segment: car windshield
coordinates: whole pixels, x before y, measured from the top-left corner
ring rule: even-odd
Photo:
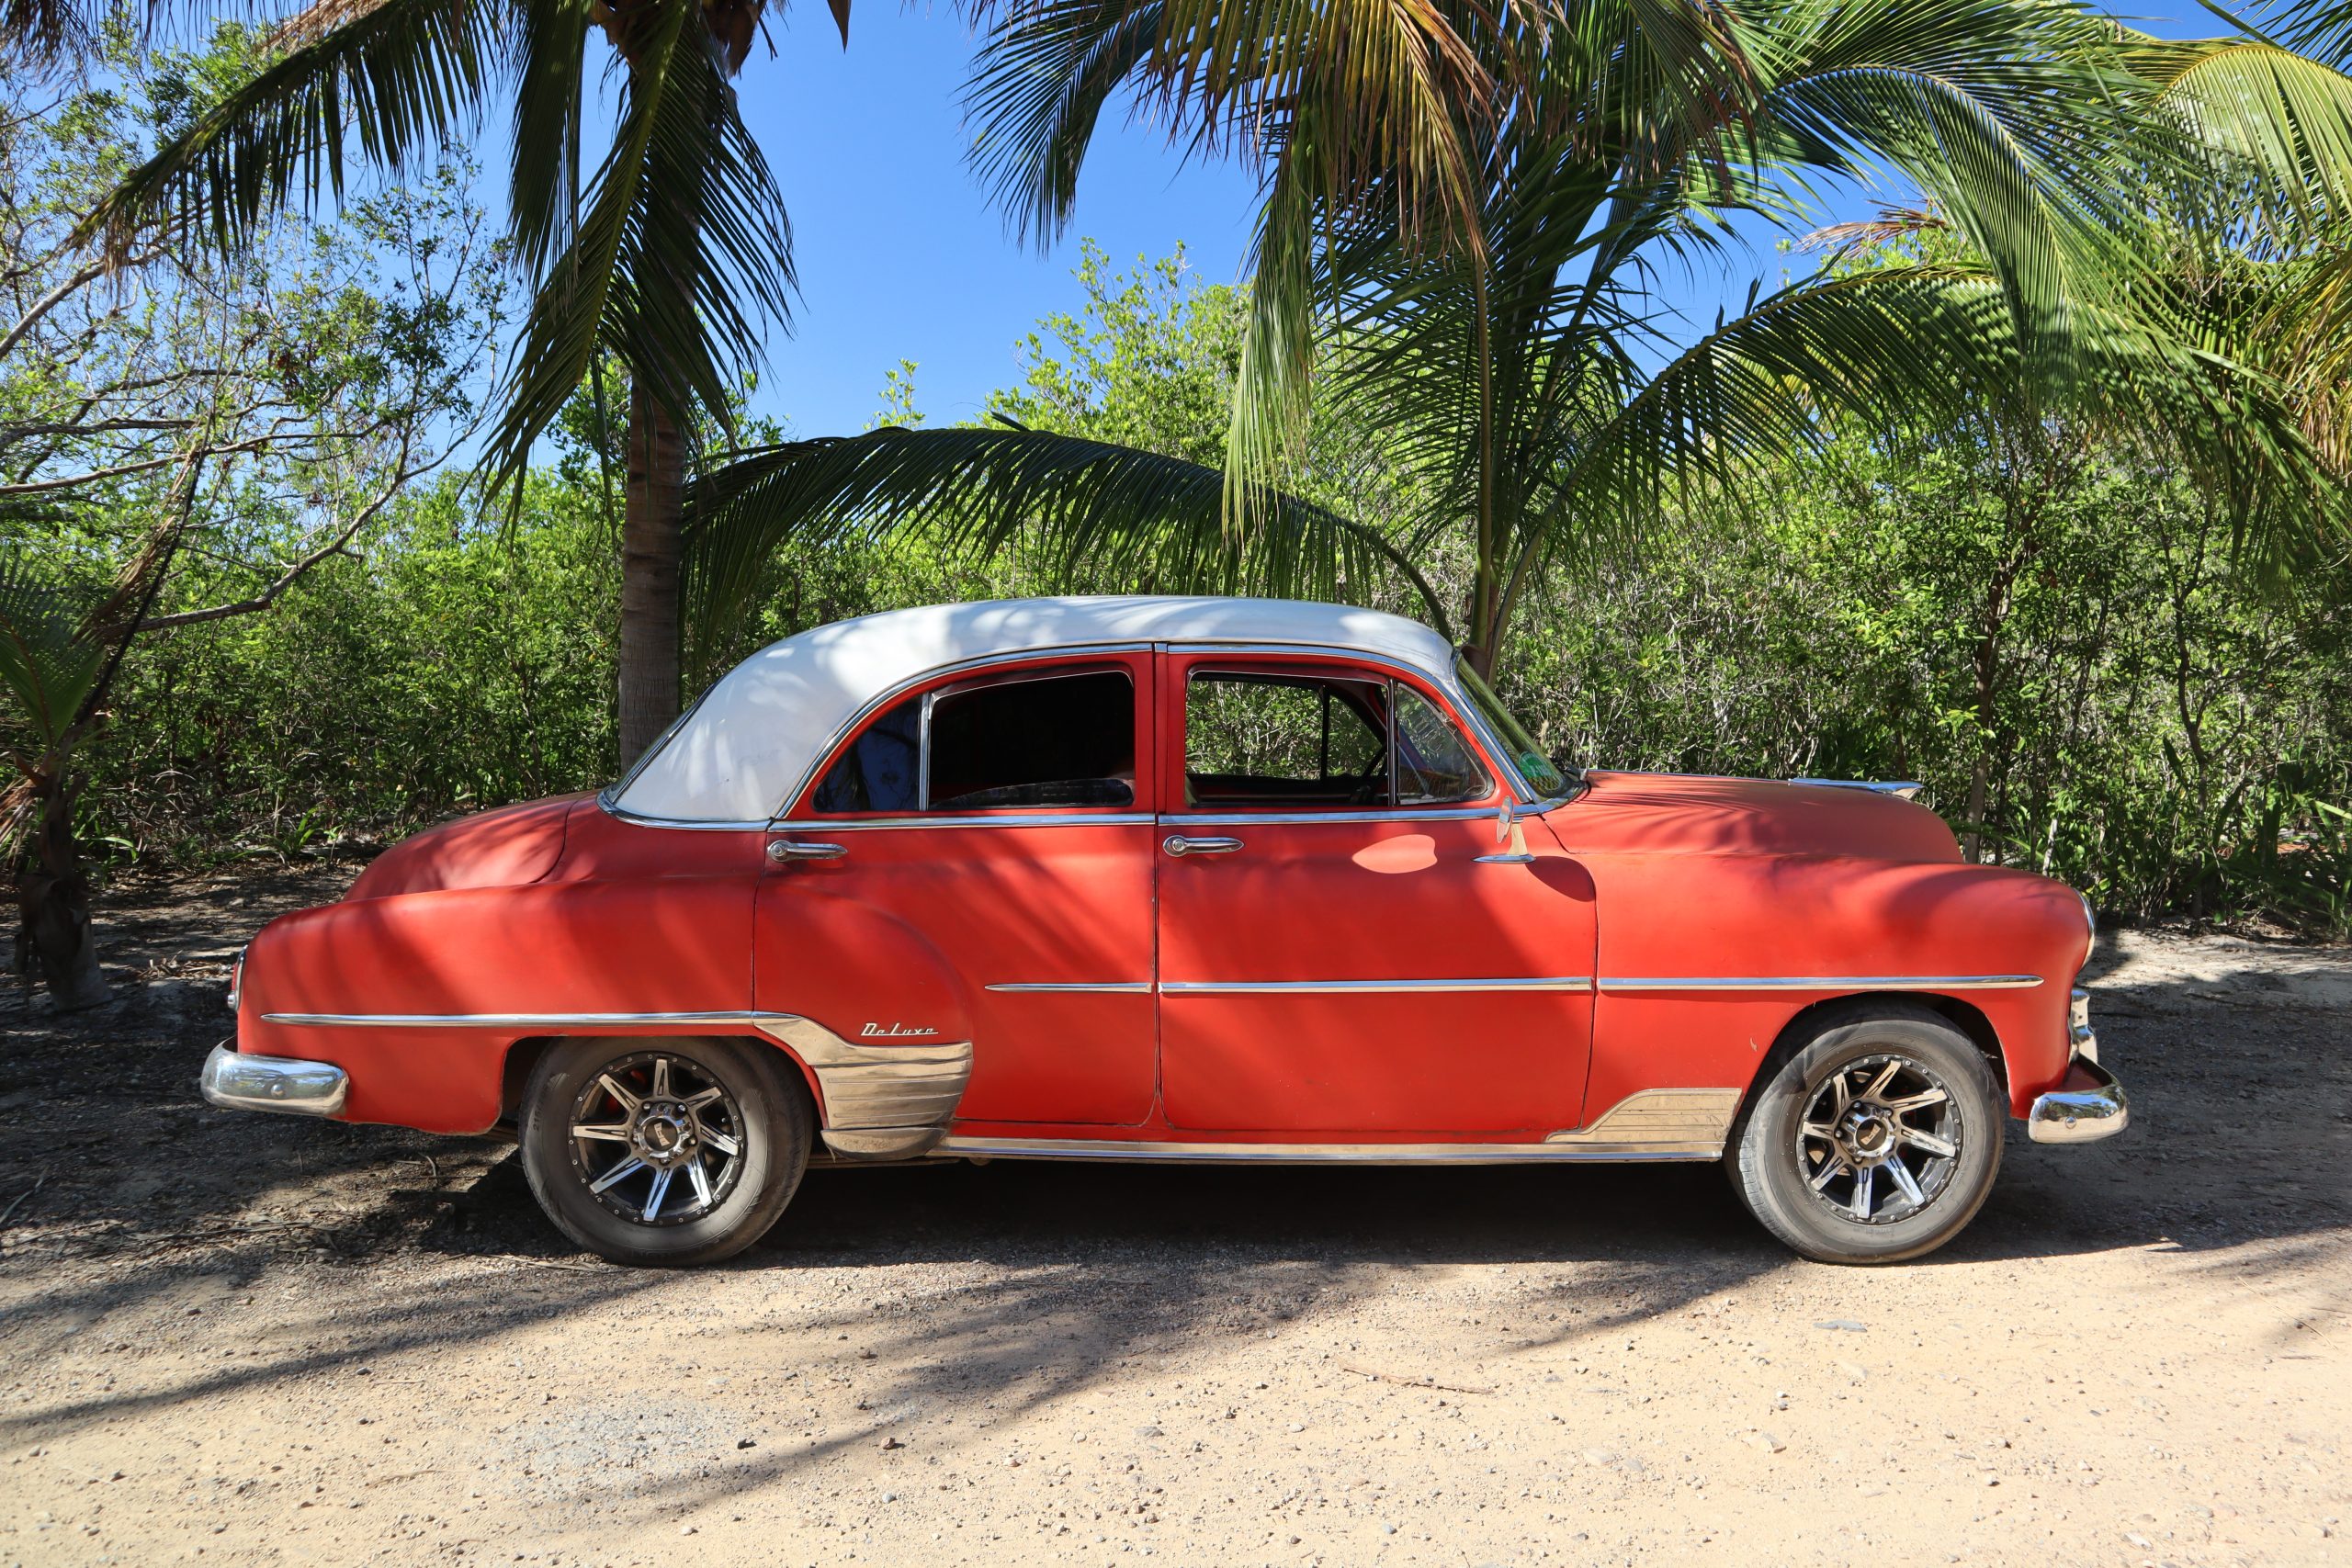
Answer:
[[[1563,795],[1570,785],[1565,774],[1548,760],[1532,736],[1465,660],[1456,657],[1455,673],[1487,725],[1510,748],[1513,762],[1540,797]]]

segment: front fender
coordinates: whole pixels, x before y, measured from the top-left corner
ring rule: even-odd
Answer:
[[[2083,900],[2063,884],[2021,871],[1955,863],[1883,863],[1833,856],[1595,854],[1583,857],[1597,884],[1600,925],[1593,1079],[1586,1104],[1603,1107],[1643,1087],[1746,1087],[1799,1011],[1838,996],[1894,993],[1943,1000],[1980,1013],[1996,1037],[2013,1115],[2064,1077],[2071,1054],[2067,1022],[2069,991],[2089,953],[2089,930]]]

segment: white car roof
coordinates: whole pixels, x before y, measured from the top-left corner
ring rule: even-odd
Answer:
[[[842,729],[876,698],[931,671],[994,656],[1097,645],[1142,643],[1301,645],[1374,654],[1406,666],[1458,699],[1451,649],[1440,634],[1416,622],[1385,613],[1333,604],[1264,599],[1159,596],[1103,596],[975,602],[888,612],[821,626],[763,648],[722,678],[607,798],[610,805],[630,815],[683,822],[763,823],[780,812]]]

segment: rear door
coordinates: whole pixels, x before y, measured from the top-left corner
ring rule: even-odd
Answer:
[[[1149,1115],[1154,1091],[1150,652],[1138,649],[1023,662],[949,678],[910,691],[865,720],[820,771],[817,784],[772,836],[782,844],[840,850],[833,859],[789,859],[769,870],[759,895],[754,984],[761,1010],[805,1014],[854,1042],[973,1040],[975,1063],[957,1118],[1014,1123],[1136,1124]]]
[[[1278,1132],[1313,1142],[1362,1134],[1427,1134],[1438,1138],[1546,1134],[1577,1126],[1589,1052],[1595,926],[1591,880],[1551,842],[1511,859],[1497,838],[1504,789],[1442,693],[1396,671],[1322,656],[1249,658],[1180,649],[1162,664],[1158,925],[1161,1089],[1168,1122],[1183,1130]]]

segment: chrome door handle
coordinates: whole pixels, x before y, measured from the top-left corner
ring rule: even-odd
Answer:
[[[1244,847],[1241,840],[1229,837],[1190,837],[1172,833],[1162,840],[1161,849],[1169,855],[1178,857],[1194,854],[1221,854],[1236,852]]]
[[[846,846],[837,843],[797,841],[778,839],[771,840],[766,847],[766,854],[773,863],[784,864],[803,861],[834,860],[844,857],[847,852]]]

